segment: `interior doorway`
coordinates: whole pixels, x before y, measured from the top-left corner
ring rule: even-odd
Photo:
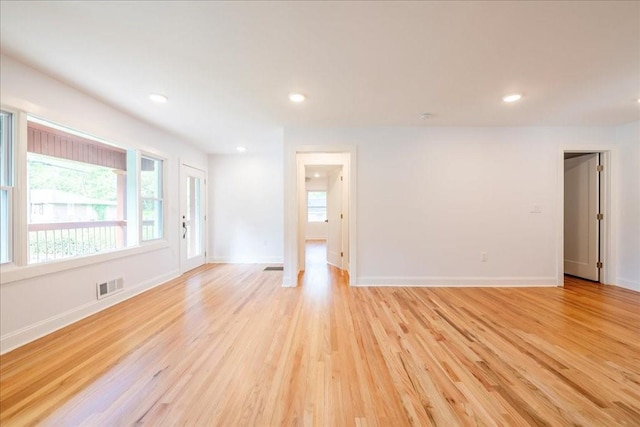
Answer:
[[[604,178],[604,155],[599,152],[564,152],[564,202],[563,206],[564,218],[563,252],[564,256],[564,274],[586,279],[595,282],[602,282],[604,277],[602,273],[604,262],[604,232],[603,221],[605,217],[603,198]]]
[[[342,165],[305,165],[305,182],[306,198],[304,203],[306,207],[306,213],[302,215],[305,222],[304,237],[306,244],[305,259],[308,252],[308,242],[313,241],[324,242],[325,256],[325,262],[343,270],[346,269],[345,254],[346,239],[348,231],[346,224],[344,204],[346,205],[343,182],[344,177]]]
[[[350,268],[350,210],[350,153],[298,153],[296,157],[297,169],[297,240],[297,269],[299,273],[306,270],[307,241],[321,241],[326,254],[324,264],[333,266],[348,275]]]

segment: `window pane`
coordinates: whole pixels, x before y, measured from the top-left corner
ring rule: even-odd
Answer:
[[[323,191],[309,191],[307,194],[308,222],[324,222],[327,218],[327,211],[326,207],[327,203],[327,193]]]
[[[142,230],[142,241],[158,239],[163,237],[163,201],[156,199],[142,199],[142,215],[143,219]]]
[[[0,192],[0,263],[5,263],[11,261],[10,252],[10,227],[11,223],[10,218],[10,195],[8,189],[2,189]]]
[[[143,156],[141,163],[141,197],[146,198],[162,198],[162,160],[155,159]]]
[[[146,156],[142,156],[141,161],[141,179],[140,188],[142,216],[142,229],[141,240],[144,241],[163,238],[163,190],[162,185],[163,161],[161,160]]]
[[[202,219],[203,217],[201,201],[201,181],[198,177],[189,176],[187,179],[187,202],[186,204],[187,212],[185,220],[187,229],[185,234],[187,253],[187,259],[202,255],[203,251],[203,229]]]
[[[12,114],[4,111],[0,111],[0,186],[12,186],[12,128]]]
[[[12,215],[12,206],[13,162],[12,154],[13,150],[12,114],[4,111],[0,111],[0,263],[6,263],[12,261],[12,230],[13,226]]]
[[[125,151],[73,133],[67,133],[59,127],[50,128],[38,122],[29,121],[29,141],[27,158],[28,200],[27,220],[28,224],[29,263],[36,263],[115,250],[126,246],[126,172]]]
[[[81,221],[113,221],[118,219],[118,212],[117,205],[118,195],[117,174],[112,170],[98,166],[30,153],[28,153],[29,213],[29,224]]]

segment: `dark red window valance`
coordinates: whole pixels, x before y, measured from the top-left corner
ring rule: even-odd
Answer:
[[[35,122],[29,122],[28,127],[28,152],[107,167],[119,170],[126,170],[126,150],[104,144],[53,128],[48,127]]]

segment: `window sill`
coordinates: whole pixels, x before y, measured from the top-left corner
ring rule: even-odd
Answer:
[[[165,240],[162,240],[151,243],[145,243],[139,246],[132,247],[110,252],[47,262],[22,266],[17,266],[12,264],[2,265],[0,277],[0,284],[4,284],[54,273],[87,266],[134,255],[155,251],[169,247],[169,242]]]

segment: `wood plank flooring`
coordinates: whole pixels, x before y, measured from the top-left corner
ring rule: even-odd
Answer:
[[[184,276],[0,357],[0,422],[1,426],[50,425],[225,425],[329,425],[333,426],[578,425],[591,426],[640,425],[640,293],[567,278],[566,288],[349,288],[338,271],[323,265],[308,269],[301,288],[281,288],[282,272],[264,272],[262,265],[206,265]]]

